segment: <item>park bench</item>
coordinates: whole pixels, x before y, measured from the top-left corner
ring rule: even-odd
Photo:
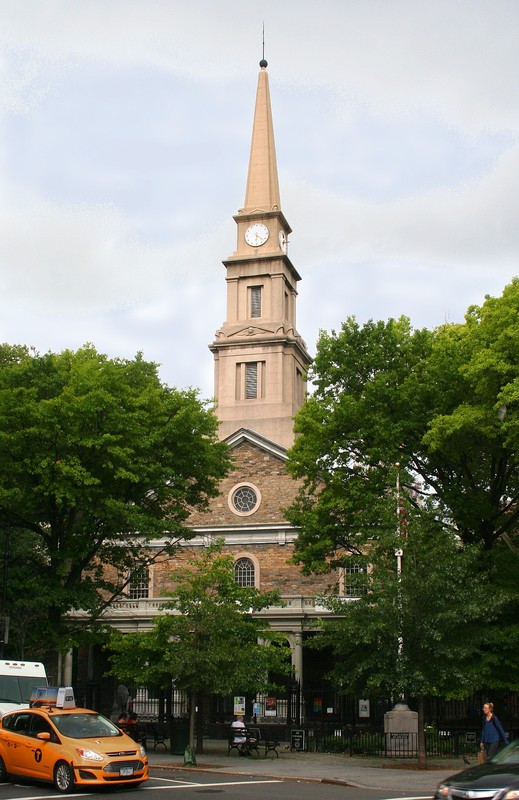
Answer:
[[[259,757],[258,744],[255,733],[250,729],[230,729],[228,736],[228,746],[227,755],[229,756],[232,750],[235,749],[239,755],[250,755],[254,750]],[[234,741],[237,736],[241,738],[245,736],[245,741]]]
[[[256,727],[252,727],[247,729],[256,740],[257,744],[264,749],[264,756],[266,757],[270,751],[275,753],[276,757],[280,757],[277,749],[279,746],[279,740],[268,731]],[[258,753],[257,747],[255,748]]]
[[[169,738],[169,727],[167,723],[153,722],[149,722],[145,724],[148,738],[153,741],[153,749],[156,750],[158,746],[163,746],[165,751],[168,749],[167,741]]]

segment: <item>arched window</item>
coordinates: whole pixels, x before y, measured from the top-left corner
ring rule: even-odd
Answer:
[[[235,582],[242,587],[255,587],[255,570],[253,561],[248,558],[242,557],[235,562]]]

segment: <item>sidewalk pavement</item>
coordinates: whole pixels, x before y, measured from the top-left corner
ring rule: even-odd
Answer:
[[[196,755],[197,767],[184,766],[182,755],[171,755],[168,751],[149,749],[148,754],[150,767],[166,769],[181,769],[187,771],[202,770],[211,772],[269,778],[339,784],[348,786],[386,790],[395,796],[404,791],[412,792],[421,797],[432,798],[438,783],[448,776],[465,768],[463,759],[430,759],[426,770],[418,769],[416,760],[404,759],[349,757],[348,755],[293,751],[283,744],[279,748],[279,759],[271,752],[265,757],[252,756],[244,758],[233,753],[227,756],[227,741],[204,740],[204,753]]]

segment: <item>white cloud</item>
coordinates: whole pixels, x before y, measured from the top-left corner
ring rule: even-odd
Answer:
[[[235,228],[231,217],[242,204],[263,21],[265,26],[284,213],[294,229],[289,251],[301,276],[298,328],[311,345],[319,328],[338,327],[348,314],[379,318],[407,313],[421,326],[461,317],[470,302],[480,302],[486,292],[498,293],[518,269],[519,103],[519,4],[514,0],[321,0],[263,0],[109,0],[2,0],[0,16],[0,339],[33,343],[41,350],[77,346],[88,340],[111,354],[132,355],[141,348],[149,359],[163,362],[168,383],[201,385],[212,394],[212,358],[206,346],[225,317],[225,272],[220,262],[235,250]]]

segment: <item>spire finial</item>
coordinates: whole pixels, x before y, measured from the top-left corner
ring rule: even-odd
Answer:
[[[268,63],[265,59],[265,27],[263,22],[263,30],[262,51],[262,59],[259,63],[259,65],[262,69],[266,69],[268,65]]]

